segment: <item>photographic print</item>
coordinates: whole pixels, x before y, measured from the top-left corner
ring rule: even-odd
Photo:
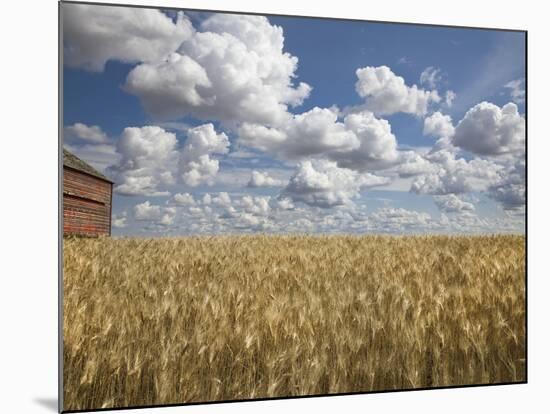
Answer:
[[[75,411],[517,383],[526,383],[526,31],[502,30],[229,12],[61,2],[60,10],[62,206],[62,410]]]

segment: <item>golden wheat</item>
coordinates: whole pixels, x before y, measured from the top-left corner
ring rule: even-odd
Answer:
[[[525,253],[523,236],[427,236],[423,237],[343,236],[262,236],[257,235],[147,239],[68,239],[64,241],[64,409],[68,410],[335,393],[525,381]]]

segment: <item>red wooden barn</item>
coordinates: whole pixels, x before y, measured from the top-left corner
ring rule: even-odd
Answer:
[[[95,169],[67,150],[63,149],[63,223],[64,235],[81,235],[88,236],[111,235],[112,190],[113,182]]]

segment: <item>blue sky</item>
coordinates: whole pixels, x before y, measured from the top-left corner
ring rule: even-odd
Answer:
[[[525,34],[516,32],[289,17],[260,17],[188,12],[182,15],[150,9],[64,4],[64,145],[116,181],[113,201],[114,235],[173,235],[194,233],[299,232],[377,233],[518,232],[524,231],[525,155]]]

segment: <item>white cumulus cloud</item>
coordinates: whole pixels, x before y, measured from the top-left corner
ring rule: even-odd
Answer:
[[[177,205],[182,206],[192,206],[196,204],[196,202],[191,194],[187,193],[178,193],[173,196],[174,201]]]
[[[426,158],[424,155],[416,151],[402,151],[400,154],[400,162],[394,169],[400,176],[405,178],[412,177],[424,174],[436,173],[439,169],[439,167]]]
[[[390,68],[386,66],[372,67],[368,66],[363,68],[357,69],[356,74],[358,79],[355,86],[358,95],[366,99],[366,108],[380,115],[388,115],[401,112],[422,116],[427,113],[429,105],[434,102],[440,102],[441,99],[436,89],[429,91],[419,88],[415,85],[411,86],[407,86],[403,78],[394,74]]]
[[[244,212],[257,216],[267,216],[269,213],[271,208],[269,203],[271,198],[268,196],[260,196],[254,197],[246,195],[241,198],[240,202],[240,206],[246,211]]]
[[[226,154],[229,150],[229,141],[227,135],[224,133],[217,134],[212,124],[204,124],[187,131],[187,139],[183,147],[180,152],[179,164],[180,174],[185,184],[194,187],[203,184],[212,185],[219,168],[219,161],[210,157],[214,154]]]
[[[296,202],[302,202],[308,205],[326,208],[342,205],[350,204],[353,198],[357,198],[362,187],[369,187],[386,184],[388,179],[370,174],[361,174],[353,170],[345,168],[339,168],[335,162],[323,160],[316,161],[303,161],[299,163],[295,172],[282,192],[280,196],[289,198]]]
[[[125,90],[139,97],[147,111],[155,117],[164,118],[175,118],[189,115],[202,119],[229,121],[244,121],[265,124],[275,124],[283,121],[289,116],[287,107],[299,105],[310,95],[311,87],[304,83],[294,85],[294,79],[299,59],[284,51],[284,36],[282,28],[271,24],[266,17],[224,14],[213,14],[202,22],[198,30],[185,40],[178,49],[164,59],[142,64],[133,69],[128,75]]]
[[[252,188],[263,187],[279,187],[284,185],[284,182],[269,176],[269,174],[264,172],[253,170],[251,174],[251,177],[247,185],[247,186]]]
[[[245,146],[277,154],[287,158],[294,159],[322,154],[327,152],[353,149],[359,145],[357,138],[343,123],[337,121],[338,115],[334,109],[315,107],[305,113],[294,115],[278,128],[270,128],[262,125],[245,123],[239,128],[239,142]]]
[[[127,212],[125,211],[120,214],[113,214],[112,221],[112,226],[115,228],[126,228],[127,226],[127,221],[126,223],[127,217]]]
[[[354,169],[361,171],[372,169],[382,169],[392,165],[398,161],[397,140],[395,136],[392,132],[390,123],[386,120],[376,118],[372,112],[366,111],[349,114],[344,119],[344,123],[347,129],[353,133],[359,142],[359,146],[351,150],[334,151],[328,154],[330,158],[337,161],[339,166]]]
[[[455,130],[452,122],[452,118],[448,115],[445,115],[438,111],[432,114],[424,119],[424,123],[423,134],[428,135],[434,136],[439,138],[444,137],[451,137],[454,133]]]
[[[454,194],[444,195],[434,196],[434,201],[437,206],[439,210],[448,213],[457,213],[465,211],[474,211],[475,207],[473,204],[463,200]]]
[[[144,202],[134,206],[134,218],[139,221],[145,221],[154,223],[158,225],[169,226],[173,224],[176,213],[176,209],[173,207],[162,207],[158,205],[152,205],[148,200]]]
[[[183,41],[192,35],[193,31],[190,21],[180,11],[175,22],[159,10],[129,7],[105,6],[66,3],[62,5],[63,25],[63,41],[64,63],[69,66],[98,72],[103,71],[106,61],[115,60],[128,63],[147,62],[157,61],[178,48]]]
[[[232,201],[230,195],[226,192],[220,192],[217,196],[211,199],[211,200],[214,205],[226,208],[232,207]]]
[[[423,194],[443,195],[448,194],[460,194],[475,191],[485,191],[500,179],[500,173],[502,166],[489,160],[474,158],[470,160],[463,158],[457,158],[455,154],[447,150],[441,150],[426,155],[425,158],[432,163],[434,169],[430,173],[417,176],[414,180],[411,186],[411,191],[416,193]]]
[[[109,139],[107,135],[99,126],[95,125],[89,126],[85,124],[77,122],[72,125],[68,126],[64,128],[64,141],[69,143],[74,142],[93,144],[105,144],[109,142]]]
[[[177,140],[175,134],[168,132],[158,126],[145,126],[140,128],[132,127],[125,128],[117,142],[116,148],[121,157],[120,162],[110,167],[110,171],[114,174],[116,183],[115,192],[126,195],[143,195],[150,196],[167,195],[168,191],[161,191],[160,187],[174,184],[174,178],[172,173],[177,157]]]
[[[173,207],[167,207],[163,209],[163,213],[158,224],[165,226],[171,226],[174,222],[176,214],[176,209]]]
[[[291,199],[287,197],[281,197],[276,200],[275,204],[276,208],[283,210],[291,210],[295,208],[295,207]]]
[[[321,158],[327,158],[338,162],[339,166],[360,170],[385,168],[398,160],[397,141],[391,131],[391,127],[388,121],[376,118],[372,112],[364,110],[360,112],[348,114],[340,123],[336,108],[316,108],[301,114],[295,115],[284,125],[279,128],[271,128],[256,124],[243,124],[239,129],[239,143],[243,145],[273,154],[283,158],[303,160],[314,157]]]
[[[519,114],[517,105],[513,103],[508,103],[501,108],[489,102],[481,102],[469,110],[455,128],[455,133],[452,141],[454,145],[472,153],[482,155],[500,155],[514,153],[519,155],[525,152],[525,118]]]
[[[519,210],[525,207],[525,188],[526,184],[525,175],[525,160],[522,159],[507,166],[501,172],[499,180],[489,187],[488,192],[488,196],[500,203],[505,210]]]
[[[150,201],[145,201],[144,203],[138,204],[134,206],[134,216],[136,220],[155,220],[160,218],[162,214],[161,207],[158,205],[151,205]]]

